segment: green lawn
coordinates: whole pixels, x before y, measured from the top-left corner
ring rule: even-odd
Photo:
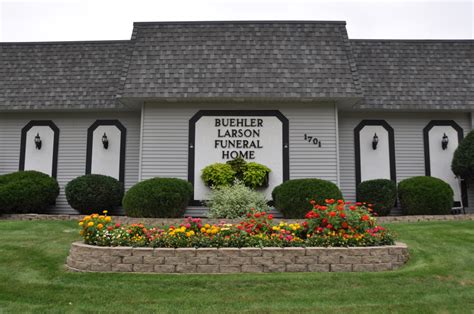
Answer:
[[[398,271],[375,273],[301,273],[230,275],[161,275],[70,273],[64,270],[64,264],[71,242],[79,239],[76,222],[54,221],[0,221],[0,313],[11,312],[181,312],[250,312],[256,313],[285,312],[342,312],[346,313],[389,312],[417,313],[448,312],[474,313],[474,221],[391,224],[391,228],[397,232],[400,240],[407,243],[410,249],[411,259],[405,267]]]

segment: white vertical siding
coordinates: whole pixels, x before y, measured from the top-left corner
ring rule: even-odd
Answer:
[[[68,206],[64,193],[64,186],[71,180],[85,173],[86,157],[87,129],[96,119],[118,119],[127,129],[125,176],[125,187],[128,188],[138,181],[138,165],[140,130],[140,112],[103,112],[75,113],[42,113],[31,112],[27,113],[0,113],[0,174],[18,171],[19,164],[21,129],[31,120],[52,120],[60,130],[59,141],[58,166],[57,179],[61,189],[54,212],[61,213],[76,213]]]
[[[141,178],[145,179],[157,176],[187,179],[188,173],[188,139],[189,119],[200,110],[220,110],[224,108],[228,110],[279,110],[289,119],[290,161],[290,179],[316,177],[337,182],[336,133],[335,112],[333,104],[320,104],[302,105],[282,104],[254,106],[236,106],[223,103],[218,105],[201,105],[203,106],[180,104],[173,105],[145,104],[145,113],[143,120],[143,127],[141,167]],[[322,142],[321,149],[304,141],[304,133],[318,137]]]
[[[425,176],[424,144],[423,141],[423,128],[432,120],[453,120],[463,128],[465,136],[471,128],[471,123],[469,114],[461,113],[451,113],[447,112],[441,113],[417,112],[409,113],[368,112],[339,112],[339,128],[341,188],[346,199],[351,200],[355,200],[355,170],[354,129],[363,119],[385,120],[393,127],[395,136],[396,171],[397,181],[414,176]],[[470,207],[474,205],[474,191],[471,187],[469,190],[469,201]]]

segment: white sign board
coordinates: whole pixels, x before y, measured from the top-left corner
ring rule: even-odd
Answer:
[[[203,116],[195,123],[194,162],[194,200],[207,200],[210,190],[201,178],[202,169],[209,165],[217,162],[224,163],[237,157],[241,157],[250,162],[254,161],[269,167],[271,171],[269,178],[269,186],[261,191],[270,199],[273,188],[283,182],[283,123],[275,116]]]

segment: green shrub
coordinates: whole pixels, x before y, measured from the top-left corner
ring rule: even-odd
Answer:
[[[55,204],[56,199],[59,193],[59,185],[55,179],[43,173],[35,171],[20,171],[0,176],[0,213],[45,213],[50,206]]]
[[[184,214],[186,207],[192,196],[193,188],[191,184],[187,181],[175,178],[153,178],[135,184],[125,195],[123,202],[123,206],[127,215],[133,217],[147,217],[170,218],[178,217]]]
[[[397,188],[396,183],[390,180],[386,179],[377,179],[365,181],[359,184],[357,188],[357,197],[359,202],[365,202],[368,204],[372,204],[374,212],[381,216],[385,216],[389,214],[391,210],[394,206],[397,198]]]
[[[224,186],[213,189],[210,199],[205,202],[209,209],[209,217],[212,218],[230,218],[228,219],[242,217],[250,213],[252,208],[256,211],[265,211],[269,210],[267,203],[267,201],[262,193],[257,192],[246,186],[241,181],[237,181],[233,186]]]
[[[260,187],[268,186],[268,176],[271,171],[269,168],[261,164],[255,162],[247,163],[245,169],[243,173],[243,181],[245,185],[249,187],[254,189]]]
[[[219,163],[215,163],[205,167],[202,171],[201,179],[209,186],[230,186],[233,182],[235,178],[236,174],[231,165],[227,164]]]
[[[89,174],[87,175],[79,176],[68,183],[65,188],[65,192],[67,200],[70,206],[82,214],[100,213],[105,210],[111,212],[121,205],[124,192],[123,184],[114,178],[109,176],[94,174]]]
[[[272,195],[274,202],[276,208],[282,213],[285,218],[304,218],[307,212],[313,208],[308,201],[314,200],[316,203],[323,206],[325,199],[342,199],[342,194],[336,184],[325,180],[317,179],[297,179],[295,180],[289,180],[274,188]]]
[[[202,170],[201,179],[209,186],[219,187],[222,186],[231,186],[235,180],[243,181],[246,186],[255,189],[255,188],[268,186],[268,175],[272,170],[261,164],[254,162],[247,163],[243,158],[239,157],[224,163],[215,163],[207,166]]]
[[[405,215],[419,215],[428,214],[432,215],[439,214],[449,214],[453,205],[453,191],[449,184],[440,179],[426,176],[419,176],[406,179],[400,182],[398,186],[398,193],[402,210]]]
[[[471,131],[461,142],[454,153],[452,162],[451,167],[453,172],[456,176],[460,177],[469,181],[473,181],[474,177],[474,131]]]

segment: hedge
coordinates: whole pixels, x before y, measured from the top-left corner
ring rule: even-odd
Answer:
[[[175,178],[153,178],[138,183],[131,188],[125,195],[123,202],[123,206],[127,216],[136,217],[146,217],[169,218],[179,217],[183,215],[187,205],[192,196],[193,188],[191,184],[187,181]]]
[[[304,218],[305,215],[312,207],[309,201],[314,200],[318,204],[323,205],[325,199],[343,199],[342,194],[336,184],[325,180],[317,179],[297,179],[293,180],[289,180],[274,188],[272,195],[275,207],[282,213],[285,218]]]
[[[55,204],[59,191],[59,186],[56,180],[48,175],[37,171],[20,171],[0,176],[0,213],[45,213],[49,207]]]
[[[403,214],[408,215],[425,215],[450,214],[453,204],[453,191],[449,184],[438,178],[425,176],[419,176],[406,179],[400,182],[398,186],[398,193]]]
[[[65,192],[67,200],[70,206],[78,211],[82,214],[100,213],[105,210],[111,212],[121,205],[121,203],[124,193],[124,189],[123,184],[114,178],[109,176],[94,174],[88,174],[75,178],[66,185]]]
[[[380,216],[384,216],[389,215],[391,210],[394,206],[396,202],[397,196],[397,186],[395,182],[387,179],[376,179],[365,181],[359,184],[357,188],[357,200],[360,202],[364,202],[368,204],[372,204],[372,207],[375,213]]]

